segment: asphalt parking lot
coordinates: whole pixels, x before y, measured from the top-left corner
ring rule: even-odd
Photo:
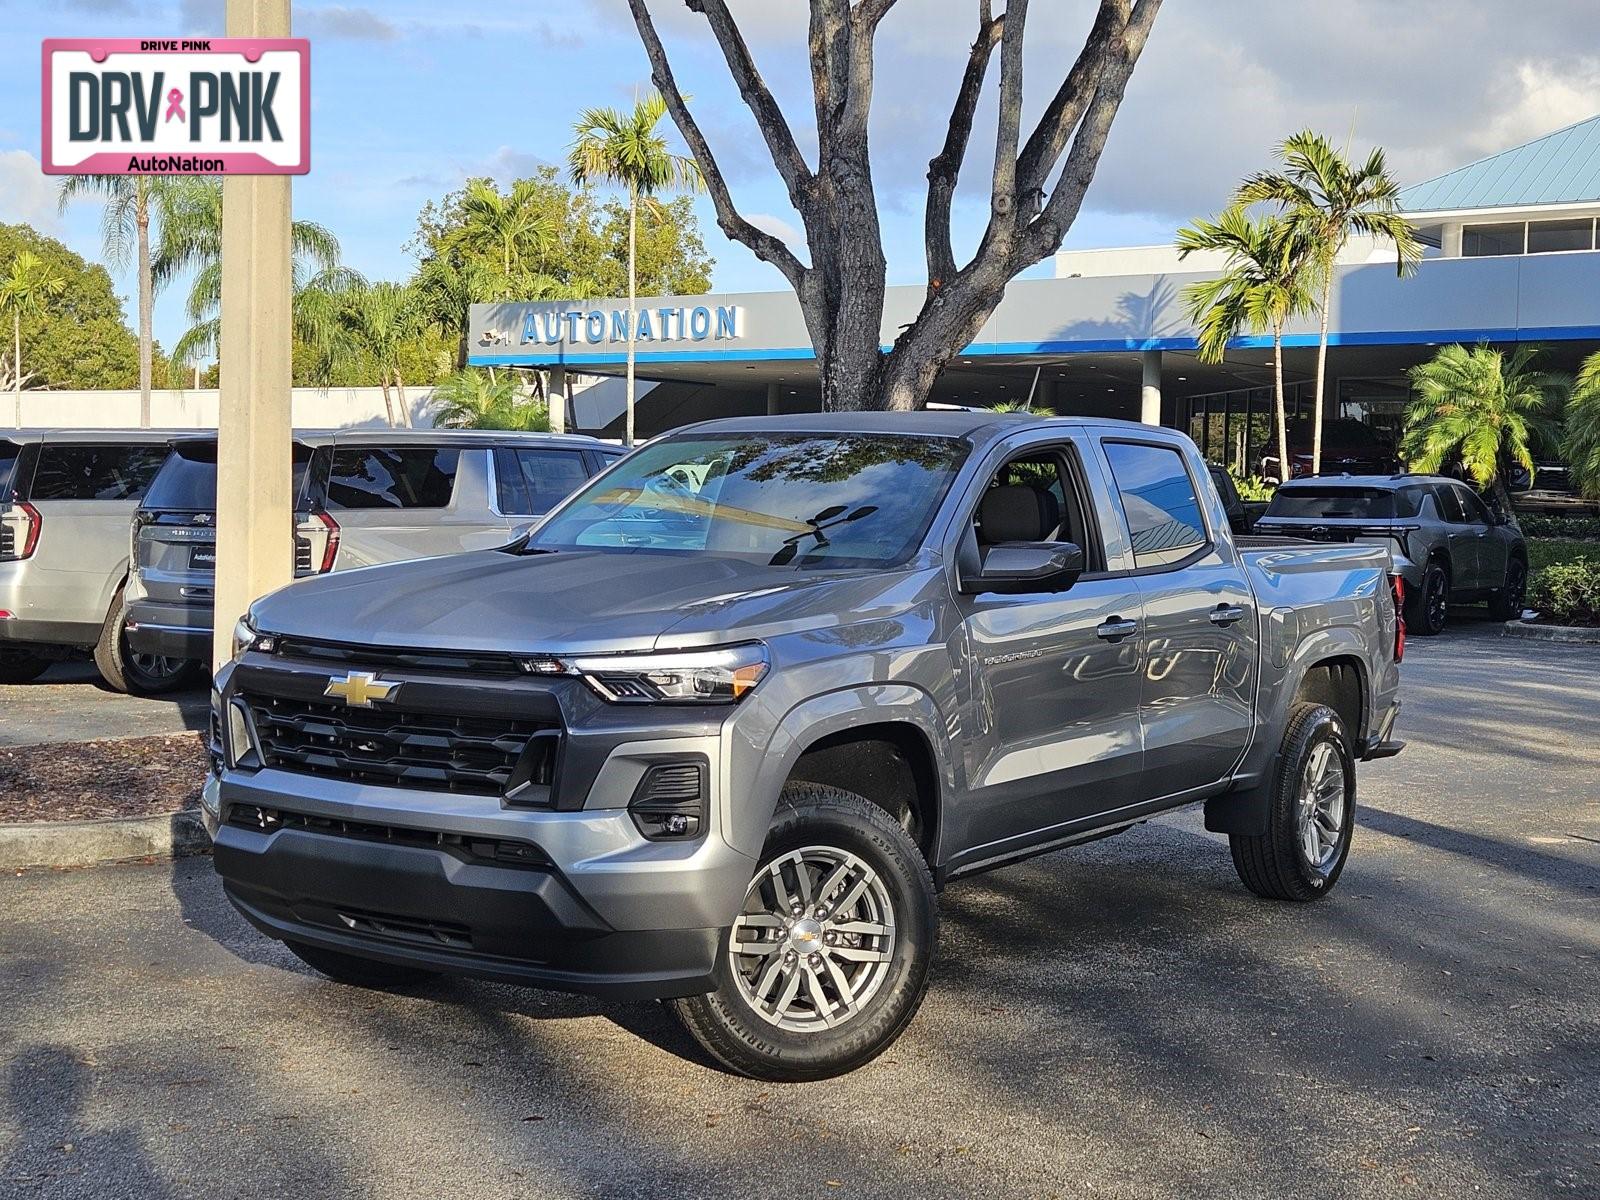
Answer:
[[[55,664],[39,679],[26,684],[0,686],[0,749],[37,744],[165,734],[205,728],[209,705],[207,688],[203,686],[166,697],[135,697],[117,693],[105,685],[91,662],[75,661]]]
[[[1600,1195],[1600,702],[1600,649],[1506,641],[1482,625],[1412,646],[1406,667],[1405,755],[1362,768],[1360,826],[1347,873],[1329,901],[1306,908],[1255,901],[1236,883],[1225,845],[1188,813],[954,887],[943,897],[944,940],[928,1001],[903,1040],[882,1060],[841,1081],[784,1087],[735,1079],[708,1065],[662,1010],[460,982],[405,996],[364,992],[320,980],[232,914],[204,860],[7,876],[0,889],[0,1196],[917,1196],[1543,1197]]]

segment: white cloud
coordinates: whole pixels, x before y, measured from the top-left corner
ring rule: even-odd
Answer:
[[[374,41],[394,41],[400,36],[400,31],[391,21],[369,8],[334,5],[320,8],[303,8],[296,15],[296,32],[304,36]]]
[[[31,153],[20,149],[0,151],[0,220],[9,223],[25,222],[45,232],[53,232],[58,226],[57,191],[54,179],[43,174],[39,160]]]
[[[793,224],[775,215],[764,213],[749,213],[746,217],[752,225],[791,246],[803,248],[806,244],[805,235]]]

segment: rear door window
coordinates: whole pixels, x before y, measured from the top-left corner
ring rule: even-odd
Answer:
[[[1110,441],[1102,443],[1122,502],[1137,568],[1157,567],[1175,564],[1209,543],[1197,493],[1181,454],[1168,446]]]
[[[33,501],[88,500],[117,501],[136,500],[143,496],[167,454],[166,444],[128,445],[61,445],[45,444],[39,449],[29,497]]]
[[[380,509],[409,510],[447,507],[451,501],[460,453],[458,449],[420,446],[394,446],[386,447],[335,447],[326,489],[328,507],[336,509]]]
[[[21,447],[15,442],[0,440],[0,507],[4,507],[11,499],[15,468],[20,457]]]
[[[1283,487],[1272,498],[1266,516],[1273,517],[1367,520],[1386,520],[1396,516],[1395,493],[1388,489],[1321,486]]]
[[[1454,524],[1467,524],[1468,519],[1459,494],[1452,485],[1435,485],[1434,490],[1436,502],[1441,516],[1446,522]]]
[[[580,450],[531,449],[496,449],[495,456],[498,507],[501,513],[508,515],[542,515],[580,486],[588,478],[588,469]]]

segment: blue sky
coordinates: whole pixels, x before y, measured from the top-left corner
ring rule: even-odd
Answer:
[[[1381,0],[1333,5],[1287,0],[1266,7],[1241,0],[1168,0],[1069,247],[1165,242],[1178,222],[1218,207],[1234,179],[1262,164],[1276,139],[1305,124],[1388,146],[1397,173],[1408,183],[1591,114],[1600,106],[1600,21],[1585,0],[1554,0],[1514,23],[1490,0],[1396,6]],[[312,173],[295,181],[295,213],[331,227],[349,264],[373,278],[403,277],[413,264],[405,248],[419,209],[475,174],[511,179],[542,162],[562,163],[576,112],[590,105],[627,105],[649,78],[624,0],[586,0],[455,9],[414,0],[365,5],[296,3],[295,32],[313,39]],[[221,0],[0,0],[0,221],[29,220],[90,258],[99,259],[98,205],[84,200],[59,217],[53,201],[55,182],[39,173],[39,40],[47,36],[184,36],[222,33]],[[900,0],[881,32],[872,133],[891,282],[921,282],[923,171],[942,138],[957,73],[974,28],[974,0]],[[675,0],[656,0],[676,71],[709,133],[743,211],[771,229],[790,232],[798,224],[702,23]],[[760,62],[804,145],[812,144],[802,32],[805,6],[797,0],[733,0]],[[1080,0],[1033,4],[1028,43],[1028,109],[1036,112],[1080,43],[1092,6]],[[722,238],[703,199],[702,224],[720,291],[784,287],[778,273]],[[156,333],[169,346],[184,329],[179,289],[157,298]],[[957,202],[958,239],[974,237],[986,212],[985,197],[974,190]],[[987,175],[986,107],[969,161],[968,179]],[[118,291],[131,296],[133,280],[123,271]]]

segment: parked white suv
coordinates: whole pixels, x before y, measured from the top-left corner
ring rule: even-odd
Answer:
[[[175,676],[156,661],[133,655],[122,636],[120,610],[129,557],[128,522],[168,453],[173,431],[142,430],[14,430],[0,436],[0,683],[26,682],[43,673],[54,662],[91,650],[106,682],[121,691],[161,691],[182,682],[181,671]]]
[[[298,433],[294,439],[295,574],[303,577],[356,567],[490,548],[505,542],[513,531],[540,516],[623,453],[620,448],[586,436],[485,431],[352,429]],[[136,651],[165,661],[210,661],[216,548],[216,437],[179,439],[133,519],[133,567],[128,587],[127,638]]]

